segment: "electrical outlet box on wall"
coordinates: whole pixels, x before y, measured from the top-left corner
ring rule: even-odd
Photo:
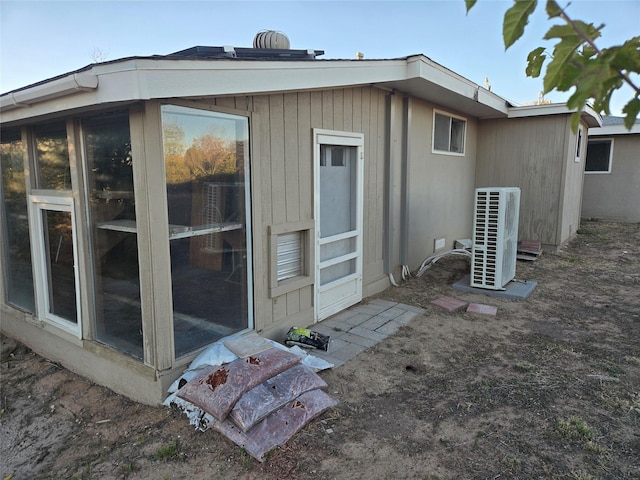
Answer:
[[[445,238],[441,238],[439,239],[435,239],[434,244],[434,251],[437,251],[442,249],[445,248],[446,244],[446,240]]]

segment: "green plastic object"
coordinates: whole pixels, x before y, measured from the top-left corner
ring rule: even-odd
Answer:
[[[296,327],[291,327],[286,336],[285,344],[289,346],[296,345],[305,348],[313,348],[327,351],[329,343],[330,337],[307,329]]]

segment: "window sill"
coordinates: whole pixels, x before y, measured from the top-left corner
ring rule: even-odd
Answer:
[[[269,293],[270,299],[302,288],[314,284],[314,279],[309,276],[297,276],[295,277],[278,282],[278,285],[269,289]]]

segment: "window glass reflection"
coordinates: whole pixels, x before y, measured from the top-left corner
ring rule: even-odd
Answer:
[[[245,172],[248,160],[248,119],[244,117],[177,106],[167,105],[162,107],[163,137],[167,192],[173,304],[175,353],[178,357],[230,334],[248,328],[247,238],[246,240],[248,177]]]
[[[3,129],[0,134],[2,140],[0,146],[0,163],[2,179],[1,189],[2,195],[3,221],[0,238],[3,243],[6,255],[4,259],[8,302],[30,312],[35,313],[34,286],[32,268],[32,260],[29,235],[29,229],[24,161],[25,150],[19,129],[12,130]]]
[[[128,111],[90,117],[83,120],[85,151],[89,173],[88,192],[92,222],[94,279],[96,331],[96,339],[139,358],[143,358],[143,342],[137,236],[131,144]]]
[[[61,190],[68,190],[72,189],[70,171],[70,163],[67,139],[66,123],[63,121],[49,124],[40,125],[33,128],[35,142],[36,164],[36,185],[38,189]]]

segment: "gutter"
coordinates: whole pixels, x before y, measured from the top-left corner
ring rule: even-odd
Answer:
[[[81,72],[63,77],[47,83],[41,84],[25,90],[21,90],[9,93],[0,97],[0,109],[6,111],[29,106],[43,101],[62,97],[73,94],[79,91],[91,91],[97,89],[98,85],[98,77],[92,74]]]

